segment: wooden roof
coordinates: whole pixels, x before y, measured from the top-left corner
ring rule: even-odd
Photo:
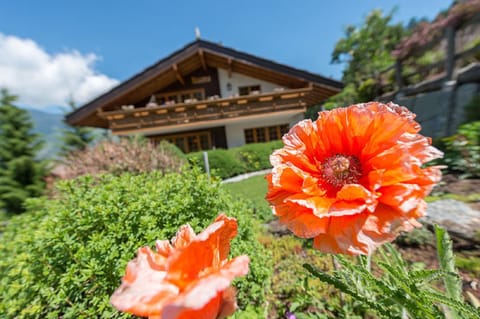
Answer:
[[[177,81],[183,82],[182,76],[190,73],[200,68],[214,67],[221,68],[234,72],[243,74],[291,88],[301,88],[309,85],[313,87],[315,96],[319,102],[339,92],[344,87],[341,82],[306,71],[298,69],[236,50],[211,42],[199,39],[189,44],[161,60],[72,112],[66,116],[66,122],[71,125],[80,125],[100,127],[108,127],[108,122],[97,114],[101,111],[110,111],[121,105],[133,104]]]

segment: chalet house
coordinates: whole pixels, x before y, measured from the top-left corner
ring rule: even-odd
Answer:
[[[230,148],[249,143],[270,141],[280,139],[290,126],[303,119],[306,108],[319,103],[342,90],[342,83],[322,76],[281,64],[204,40],[199,39],[187,45],[71,113],[67,115],[66,120],[69,125],[98,127],[110,129],[115,135],[142,134],[154,141],[165,139],[177,145],[185,152],[189,152],[215,148]]]

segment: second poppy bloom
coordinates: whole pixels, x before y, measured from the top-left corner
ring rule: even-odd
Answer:
[[[128,263],[125,275],[122,279],[122,284],[114,293],[111,298],[111,303],[119,310],[144,317],[163,319],[185,319],[189,318],[206,319],[220,319],[232,314],[236,309],[234,289],[230,287],[232,280],[239,276],[246,275],[248,271],[249,257],[241,256],[228,260],[230,241],[237,235],[237,223],[235,219],[227,217],[222,214],[206,229],[197,236],[188,224],[181,227],[173,241],[173,246],[166,240],[156,242],[156,253],[148,247],[140,248],[136,259]]]
[[[325,252],[353,254],[368,254],[381,244],[393,240],[400,231],[407,231],[418,225],[417,219],[424,215],[426,206],[424,198],[441,178],[439,167],[422,168],[423,164],[442,156],[441,152],[431,146],[431,140],[419,134],[420,126],[414,119],[415,115],[406,109],[392,103],[386,104],[371,102],[319,113],[318,121],[304,120],[293,127],[283,138],[285,146],[271,154],[273,170],[267,177],[269,186],[266,198],[272,206],[275,214],[297,237],[314,238],[314,247]]]

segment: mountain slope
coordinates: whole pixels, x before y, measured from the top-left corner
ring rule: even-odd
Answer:
[[[31,117],[34,127],[33,132],[40,134],[41,139],[45,142],[43,149],[39,153],[38,157],[49,159],[54,158],[59,149],[61,144],[61,140],[62,130],[68,127],[63,121],[64,114],[59,114],[49,113],[33,109],[26,109],[29,113]]]

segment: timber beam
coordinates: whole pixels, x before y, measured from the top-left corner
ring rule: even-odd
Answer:
[[[177,80],[184,86],[185,86],[185,82],[180,72],[179,71],[178,66],[175,62],[172,66],[173,71],[174,70]]]
[[[207,65],[205,57],[204,52],[201,48],[198,52],[200,59],[201,64],[204,71],[208,70],[207,69]]]

